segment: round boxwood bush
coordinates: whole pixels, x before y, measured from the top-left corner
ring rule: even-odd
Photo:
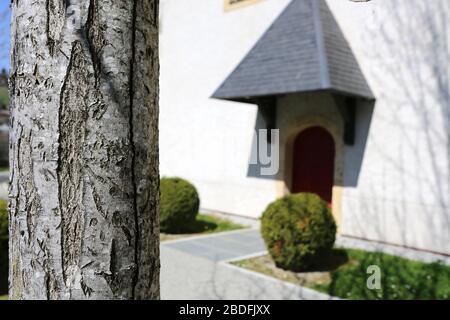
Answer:
[[[327,203],[318,196],[313,194],[305,193],[288,195],[270,204],[262,215],[261,229],[263,237],[269,252],[276,265],[281,268],[293,271],[305,271],[315,267],[324,258],[329,255],[335,241],[336,231],[336,224]]]
[[[188,229],[195,221],[198,213],[200,201],[196,188],[189,182],[180,178],[162,178],[160,184],[160,190],[161,194],[160,203],[160,226],[162,232],[175,233],[180,233]]]

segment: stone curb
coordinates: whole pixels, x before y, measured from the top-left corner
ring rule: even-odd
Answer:
[[[297,292],[299,299],[312,300],[341,300],[340,298],[331,296],[330,295],[319,292],[312,289],[297,285],[268,276],[264,274],[240,267],[230,264],[232,262],[256,257],[267,254],[267,250],[263,252],[257,253],[250,255],[231,259],[218,262],[218,264],[224,267],[243,273],[252,277],[266,280],[280,285],[289,289]]]

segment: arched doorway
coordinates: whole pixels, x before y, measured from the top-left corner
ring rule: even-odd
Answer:
[[[316,126],[306,129],[299,133],[294,142],[293,165],[292,193],[308,192],[317,194],[331,205],[332,199],[332,191],[334,179],[335,144],[332,135],[326,130],[321,127]]]

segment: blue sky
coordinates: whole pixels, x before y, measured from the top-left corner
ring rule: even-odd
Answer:
[[[6,68],[7,70],[9,67],[9,41],[10,13],[9,6],[10,0],[0,0],[0,69]],[[6,17],[3,13],[7,13]]]

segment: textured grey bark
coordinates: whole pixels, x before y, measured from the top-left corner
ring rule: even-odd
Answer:
[[[159,201],[158,114],[158,0],[13,0],[12,4],[10,93],[11,97],[10,178],[10,299],[159,299]]]

